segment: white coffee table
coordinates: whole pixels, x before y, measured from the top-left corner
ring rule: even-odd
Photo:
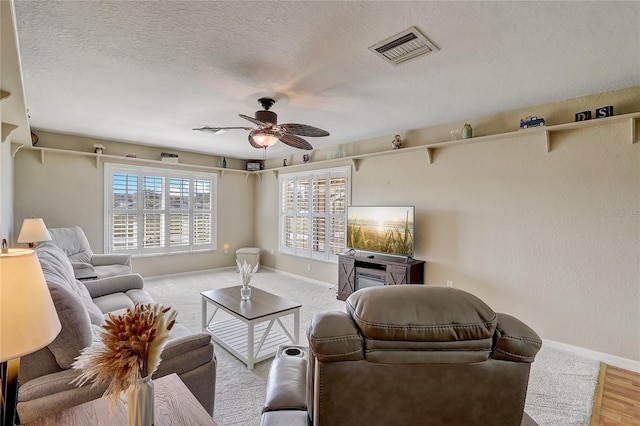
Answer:
[[[240,295],[240,286],[225,288],[201,292],[202,298],[202,330],[212,333],[213,340],[246,364],[249,370],[253,370],[254,364],[274,356],[280,344],[298,344],[299,336],[300,304],[253,287],[250,301],[242,301]],[[284,325],[280,318],[289,315],[293,315],[293,335]],[[232,318],[215,322],[213,320],[216,314],[221,311],[230,314]],[[213,313],[208,315],[208,305],[214,306]],[[281,332],[272,327],[277,323]]]

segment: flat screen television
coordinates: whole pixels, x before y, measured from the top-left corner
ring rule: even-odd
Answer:
[[[414,257],[414,230],[415,206],[348,206],[347,211],[347,249],[399,256]]]

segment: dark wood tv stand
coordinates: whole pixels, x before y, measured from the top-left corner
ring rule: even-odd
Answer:
[[[356,268],[360,271],[369,272],[375,276],[379,276],[381,280],[384,279],[384,285],[413,284],[423,284],[424,280],[424,267],[425,261],[393,256],[375,255],[368,253],[350,252],[338,255],[338,290],[337,299],[344,300],[356,290]]]

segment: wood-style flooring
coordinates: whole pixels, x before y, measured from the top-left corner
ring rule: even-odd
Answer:
[[[594,397],[594,402],[590,426],[604,426],[613,425],[640,426],[640,374],[604,364],[602,363]]]

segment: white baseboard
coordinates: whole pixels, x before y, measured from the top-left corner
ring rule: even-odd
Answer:
[[[325,287],[331,288],[335,288],[336,286],[332,284],[323,281],[317,280],[312,279],[308,277],[302,276],[284,271],[279,270],[261,265],[260,268],[263,268],[268,269],[274,272],[292,277],[316,284],[321,285]]]
[[[640,362],[625,358],[592,350],[547,339],[543,339],[543,345],[547,345],[551,347],[570,352],[583,357],[596,360],[607,364],[613,366],[638,373],[640,373]]]
[[[203,274],[213,272],[230,269],[235,269],[235,266],[228,266],[226,267],[214,268],[210,269],[194,271],[189,271],[177,273],[144,277],[145,282],[146,281],[159,280],[168,278],[181,277],[189,275],[199,274]]]

